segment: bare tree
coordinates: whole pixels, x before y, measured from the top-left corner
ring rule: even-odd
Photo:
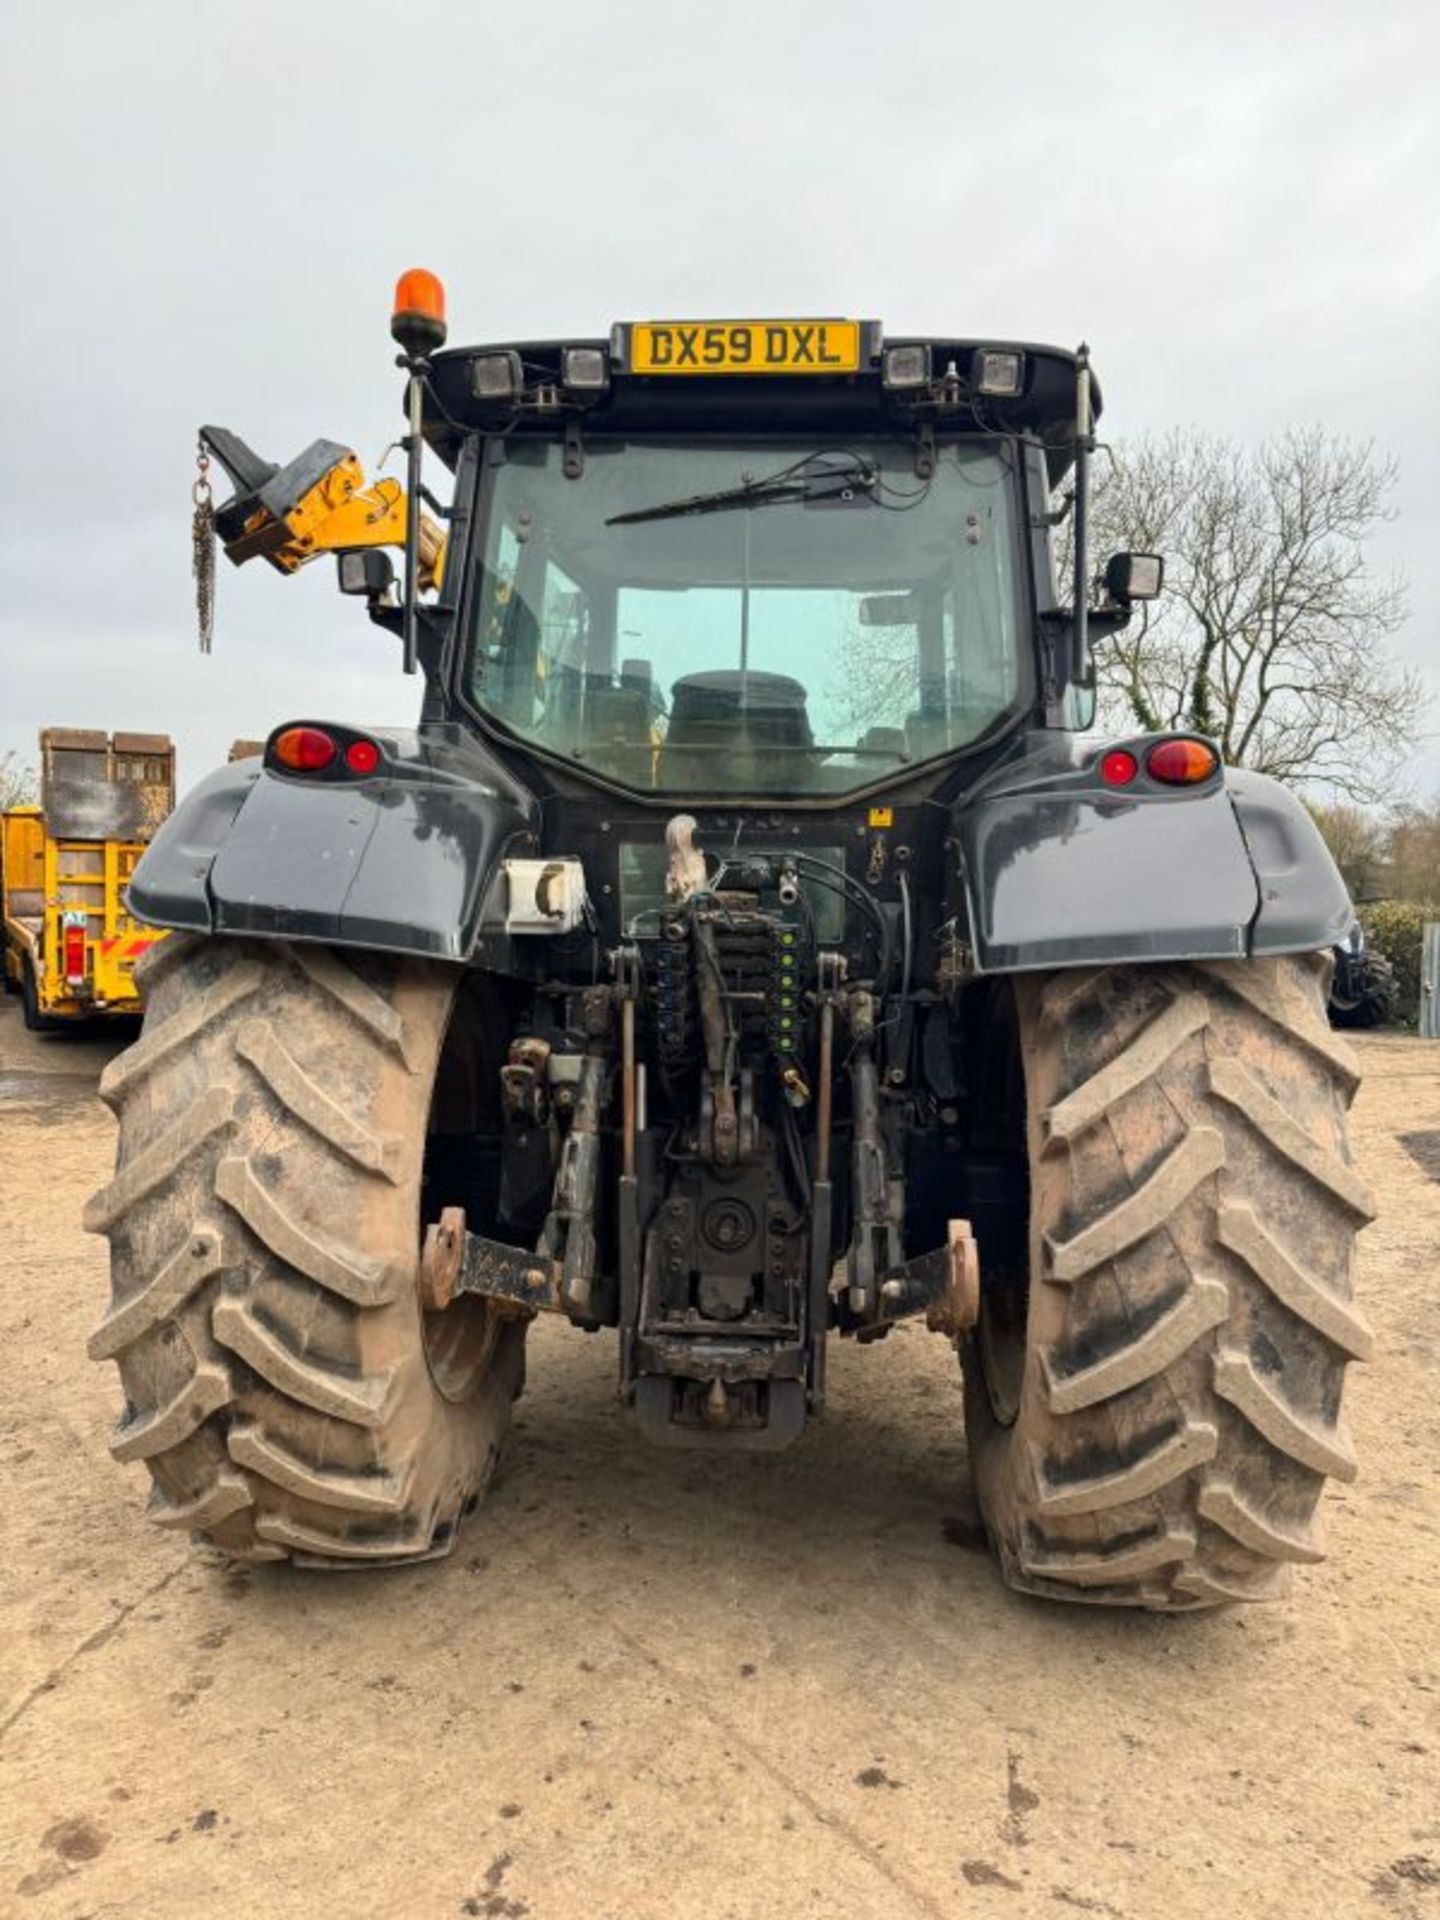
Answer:
[[[1392,831],[1381,814],[1344,802],[1311,805],[1310,810],[1353,899],[1357,901],[1377,898],[1385,889],[1389,845]]]
[[[1118,549],[1162,552],[1166,560],[1165,593],[1149,614],[1096,646],[1102,713],[1107,722],[1155,729],[1192,728],[1218,738],[1225,760],[1292,781],[1320,782],[1354,801],[1384,798],[1395,767],[1419,733],[1425,703],[1421,680],[1389,659],[1385,643],[1406,616],[1402,584],[1375,577],[1366,555],[1367,539],[1391,514],[1388,502],[1398,471],[1393,460],[1316,428],[1288,432],[1252,451],[1197,432],[1178,432],[1126,446],[1094,466],[1091,550],[1097,560]]]
[[[0,751],[0,812],[16,806],[31,803],[37,798],[38,790],[34,768],[22,762],[15,750]]]
[[[1440,904],[1440,796],[1425,806],[1406,804],[1397,807],[1386,840],[1386,858],[1381,884],[1386,894],[1393,899],[1420,902],[1429,905]]]

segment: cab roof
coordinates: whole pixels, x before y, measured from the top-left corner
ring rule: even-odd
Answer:
[[[426,440],[452,466],[467,434],[496,432],[556,434],[574,420],[584,433],[738,432],[759,437],[802,432],[912,432],[927,424],[938,433],[1023,434],[1042,442],[1053,484],[1073,462],[1077,353],[1051,345],[934,335],[883,338],[877,323],[861,323],[865,345],[858,370],[844,373],[692,374],[682,377],[627,371],[623,327],[604,338],[511,342],[451,348],[434,355],[423,420]],[[1022,387],[1013,397],[971,397],[964,377],[980,350],[1023,355]],[[925,390],[887,387],[882,378],[882,352],[902,347],[928,347],[934,382]],[[523,400],[478,398],[472,381],[477,360],[516,355],[523,385]],[[571,391],[562,384],[562,354],[580,348],[603,357],[609,381],[602,391]],[[958,376],[946,401],[937,401],[935,388],[952,367]],[[1097,418],[1102,404],[1098,383],[1092,382],[1092,405]]]

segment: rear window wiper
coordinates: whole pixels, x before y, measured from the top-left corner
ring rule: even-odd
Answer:
[[[603,523],[611,527],[793,501],[849,500],[860,496],[873,497],[879,478],[877,470],[852,456],[843,456],[843,464],[822,464],[833,456],[811,455],[768,477],[743,482],[738,486],[661,503],[611,516]]]

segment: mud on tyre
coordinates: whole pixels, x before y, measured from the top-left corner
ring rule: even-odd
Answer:
[[[1369,1354],[1370,1334],[1352,1299],[1352,1242],[1373,1208],[1349,1155],[1344,1118],[1357,1079],[1351,1057],[1325,1022],[1322,958],[1163,967],[1118,967],[1016,980],[1016,1008],[1028,1090],[1031,1232],[1029,1285],[991,1299],[965,1349],[967,1426],[983,1515],[1010,1585],[1055,1598],[1176,1610],[1277,1596],[1295,1564],[1320,1559],[1323,1548],[1317,1504],[1327,1477],[1351,1480],[1356,1464],[1339,1406],[1346,1362]]]
[[[148,1010],[140,1041],[106,1070],[100,1092],[120,1118],[116,1177],[88,1205],[85,1225],[110,1237],[113,1303],[90,1341],[91,1357],[118,1362],[126,1406],[111,1446],[117,1460],[144,1462],[154,1482],[149,1511],[160,1524],[198,1532],[233,1556],[331,1566],[411,1560],[444,1551],[490,1478],[521,1376],[525,1327],[469,1300],[441,1316],[422,1314],[415,1287],[422,1218],[422,1181],[438,1088],[455,1104],[444,1070],[447,1030],[464,1020],[475,977],[438,965],[271,942],[207,942],[172,936],[143,961]]]

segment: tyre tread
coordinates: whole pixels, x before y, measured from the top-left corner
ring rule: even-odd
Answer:
[[[1214,1358],[1215,1391],[1236,1408],[1271,1445],[1311,1471],[1352,1482],[1358,1467],[1346,1429],[1338,1421],[1329,1429],[1306,1419],[1274,1388],[1268,1386],[1248,1354],[1223,1347]]]
[[[458,1522],[485,1490],[508,1418],[525,1328],[508,1326],[471,1403],[441,1397],[425,1362],[416,1294],[419,1141],[458,974],[438,965],[368,957],[361,970],[331,953],[271,942],[171,936],[150,951],[146,1026],[135,1048],[106,1071],[105,1092],[121,1123],[117,1173],[86,1207],[86,1226],[111,1238],[112,1302],[89,1339],[92,1357],[117,1362],[126,1391],[125,1413],[111,1440],[117,1459],[144,1463],[154,1483],[148,1512],[157,1525],[197,1533],[235,1559],[326,1566],[410,1562],[448,1549]]]
[[[115,1179],[90,1198],[84,1209],[83,1224],[87,1231],[105,1233],[156,1189],[173,1181],[182,1164],[217,1134],[231,1125],[234,1113],[234,1093],[224,1084],[211,1087],[195,1103],[117,1173]]]
[[[229,1010],[256,992],[264,978],[260,966],[244,959],[229,969],[208,991],[181,1008],[165,1022],[147,1031],[136,1044],[108,1062],[99,1082],[99,1097],[115,1111],[122,1098],[208,1029]]]
[[[233,1208],[255,1236],[283,1262],[349,1303],[367,1307],[384,1304],[394,1298],[396,1277],[390,1262],[348,1252],[302,1226],[263,1184],[248,1156],[222,1157],[215,1175],[215,1193]]]
[[[1202,994],[1188,993],[1178,996],[1130,1042],[1122,1053],[1049,1110],[1046,1117],[1046,1151],[1066,1144],[1103,1117],[1118,1101],[1154,1076],[1186,1038],[1209,1022],[1209,1007]]]
[[[1214,1127],[1198,1126],[1189,1130],[1140,1186],[1069,1239],[1061,1241],[1047,1235],[1048,1277],[1060,1284],[1084,1279],[1105,1263],[1163,1227],[1182,1201],[1225,1162],[1225,1137]]]
[[[248,1484],[242,1475],[222,1468],[200,1493],[188,1501],[168,1501],[158,1486],[153,1488],[146,1513],[155,1525],[197,1533],[213,1527],[254,1505]]]
[[[266,1021],[248,1021],[237,1033],[236,1052],[260,1075],[276,1099],[322,1141],[361,1168],[396,1183],[401,1144],[397,1136],[373,1134],[327,1094],[317,1081],[304,1071]]]
[[[1187,1560],[1195,1552],[1196,1540],[1193,1531],[1181,1527],[1158,1531],[1142,1541],[1127,1543],[1111,1551],[1078,1552],[1034,1546],[1022,1559],[1023,1570],[1036,1578],[1090,1588],[1137,1580],[1160,1569]]]
[[[152,1458],[189,1438],[209,1416],[230,1403],[233,1389],[225,1369],[220,1365],[205,1363],[197,1365],[172,1398],[145,1414],[123,1418],[111,1437],[110,1450],[116,1460],[123,1463]]]
[[[1084,1369],[1068,1373],[1057,1370],[1054,1348],[1041,1349],[1040,1360],[1051,1410],[1058,1414],[1081,1410],[1162,1374],[1204,1334],[1225,1321],[1230,1311],[1229,1289],[1222,1279],[1201,1277],[1182,1295],[1173,1307],[1144,1331]]]
[[[327,1416],[372,1429],[383,1425],[390,1411],[397,1380],[395,1372],[355,1381],[346,1380],[333,1370],[292,1350],[279,1335],[264,1325],[250,1306],[238,1299],[221,1298],[213,1310],[212,1323],[216,1339],[243,1360],[256,1373],[286,1397]]]
[[[251,1423],[233,1425],[226,1441],[232,1461],[303,1499],[350,1513],[397,1514],[403,1511],[408,1497],[408,1478],[320,1470]]]
[[[106,1315],[88,1338],[87,1353],[92,1360],[110,1359],[175,1314],[202,1284],[218,1274],[224,1265],[220,1236],[207,1228],[190,1233],[173,1255],[141,1289]]]
[[[1047,1478],[1042,1460],[1034,1462],[1041,1513],[1050,1516],[1088,1514],[1115,1508],[1155,1493],[1192,1469],[1213,1459],[1219,1445],[1216,1426],[1203,1422],[1187,1422],[1174,1430],[1156,1446],[1110,1473],[1078,1480],[1053,1481]]]
[[[1317,1277],[1294,1262],[1261,1225],[1251,1205],[1225,1201],[1218,1210],[1217,1231],[1221,1243],[1235,1254],[1281,1304],[1352,1358],[1366,1361],[1373,1350],[1373,1335],[1365,1318],[1351,1305],[1329,1291]]]
[[[1276,1152],[1318,1185],[1326,1188],[1364,1223],[1375,1216],[1373,1195],[1368,1185],[1342,1158],[1320,1146],[1263,1087],[1253,1073],[1237,1060],[1222,1057],[1208,1062],[1210,1091],[1236,1109]]]
[[[1196,1505],[1201,1516],[1228,1533],[1240,1544],[1256,1554],[1272,1560],[1315,1563],[1325,1558],[1318,1512],[1314,1514],[1304,1534],[1290,1532],[1276,1525],[1258,1504],[1246,1499],[1231,1482],[1212,1478],[1202,1485]]]
[[[396,1054],[410,1071],[414,1070],[413,1042],[402,1016],[346,963],[327,947],[298,946],[294,956],[311,981],[342,1008],[373,1038]]]
[[[1246,962],[1085,969],[1016,987],[1032,1112],[1033,1265],[1027,1358],[1014,1425],[1003,1426],[989,1403],[978,1342],[967,1346],[966,1408],[981,1511],[1012,1586],[1090,1603],[1188,1611],[1280,1597],[1295,1565],[1321,1561],[1325,1549],[1317,1502],[1326,1479],[1353,1480],[1357,1462],[1338,1404],[1345,1365],[1370,1354],[1373,1336],[1350,1291],[1351,1242],[1372,1211],[1370,1191],[1348,1158],[1343,1116],[1357,1082],[1352,1055],[1323,1022],[1321,962],[1305,956]]]

